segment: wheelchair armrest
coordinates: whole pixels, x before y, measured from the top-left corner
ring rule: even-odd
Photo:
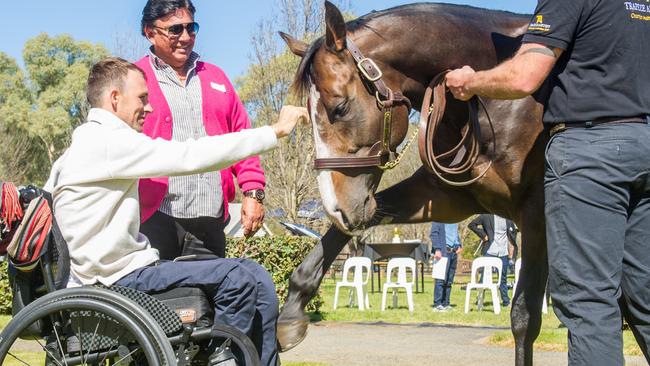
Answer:
[[[192,261],[207,260],[211,260],[221,258],[216,255],[212,254],[189,254],[191,255],[186,255],[177,257],[173,260],[174,262],[185,261]]]

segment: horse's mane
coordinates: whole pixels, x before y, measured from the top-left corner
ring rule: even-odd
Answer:
[[[369,23],[379,18],[386,17],[400,17],[410,15],[419,15],[423,13],[436,14],[446,10],[454,10],[458,11],[467,10],[471,10],[475,16],[485,17],[497,14],[512,16],[523,16],[521,14],[500,10],[493,10],[474,7],[467,5],[463,5],[440,3],[414,3],[394,7],[380,11],[373,11],[356,19],[347,22],[346,26],[349,33],[354,33],[362,29],[368,29],[373,30]],[[314,56],[325,40],[323,35],[312,43],[302,59],[292,85],[293,91],[301,98],[305,95],[310,84],[310,71]]]

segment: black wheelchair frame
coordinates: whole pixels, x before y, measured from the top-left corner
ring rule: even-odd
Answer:
[[[24,365],[39,364],[63,366],[84,365],[209,365],[211,355],[234,355],[238,366],[259,366],[260,360],[255,345],[247,336],[235,328],[222,324],[213,324],[212,308],[203,291],[197,288],[182,288],[151,295],[128,288],[87,286],[75,288],[66,288],[69,271],[68,249],[54,221],[38,266],[30,272],[23,272],[10,264],[10,280],[13,294],[12,319],[0,334],[0,365]],[[200,312],[189,319],[181,319],[178,313],[187,312],[188,299],[203,305],[189,310]]]

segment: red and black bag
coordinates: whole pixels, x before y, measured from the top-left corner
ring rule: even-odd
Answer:
[[[4,183],[0,182],[0,255],[6,254],[6,249],[10,242],[15,231],[14,232],[15,227],[23,217],[23,209],[19,199],[19,193],[17,188],[13,183],[7,182]]]
[[[31,201],[25,212],[22,220],[15,232],[7,250],[12,263],[16,268],[22,271],[30,271],[34,269],[42,255],[46,252],[50,232],[52,225],[52,210],[47,200],[42,196],[38,196]]]

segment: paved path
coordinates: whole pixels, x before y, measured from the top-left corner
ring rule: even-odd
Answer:
[[[311,324],[307,338],[298,347],[280,355],[283,361],[317,362],[332,366],[354,366],[358,365],[387,366],[429,365],[444,366],[493,366],[514,365],[514,350],[485,344],[487,339],[495,332],[505,328],[494,328],[460,327],[429,324],[409,325],[319,322]],[[535,365],[546,365],[559,366],[567,364],[566,353],[536,351],[535,356]],[[626,366],[639,366],[648,364],[640,357],[627,357]]]

